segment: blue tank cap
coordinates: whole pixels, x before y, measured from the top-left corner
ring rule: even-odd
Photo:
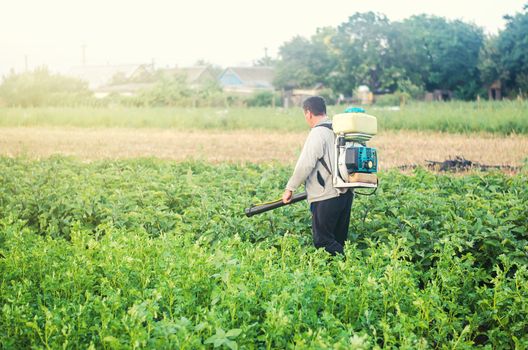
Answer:
[[[344,113],[365,113],[365,109],[364,109],[360,107],[349,107],[345,109]]]

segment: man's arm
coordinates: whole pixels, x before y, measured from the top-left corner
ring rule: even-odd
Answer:
[[[289,203],[293,193],[301,184],[305,182],[310,173],[312,172],[316,165],[318,160],[323,156],[323,141],[319,132],[312,129],[312,130],[308,136],[300,156],[297,162],[293,173],[286,186],[282,199],[284,203]]]

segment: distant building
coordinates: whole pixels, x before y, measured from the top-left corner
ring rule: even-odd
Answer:
[[[438,89],[431,92],[426,92],[424,99],[424,100],[428,102],[437,101],[448,101],[453,99],[453,92],[450,90],[444,90]]]
[[[111,94],[129,97],[138,95],[141,91],[148,90],[154,87],[155,83],[128,83],[124,84],[120,84],[106,85],[98,88],[94,90],[94,96],[97,98],[102,98],[106,97]]]
[[[309,97],[314,96],[320,95],[321,91],[324,89],[324,85],[322,83],[318,83],[310,89],[303,89],[299,88],[293,89],[288,89],[284,90],[283,95],[283,104],[285,108],[293,106],[301,106],[304,100]]]
[[[488,88],[488,99],[491,100],[501,100],[502,98],[502,85],[500,80],[495,80]]]
[[[212,81],[216,81],[217,78],[214,73],[209,67],[205,66],[196,66],[192,67],[180,67],[162,70],[162,74],[166,76],[184,76],[188,85],[192,88],[196,88],[208,82]]]
[[[88,82],[90,89],[94,91],[104,86],[122,84],[133,82],[139,82],[144,81],[147,77],[151,77],[153,72],[151,64],[129,64],[127,65],[90,65],[76,66],[71,68],[67,75],[75,77],[84,81]]]
[[[227,67],[218,79],[220,84],[224,91],[241,93],[245,94],[249,94],[260,91],[273,91],[274,89],[273,83],[274,75],[274,69],[271,67]]]

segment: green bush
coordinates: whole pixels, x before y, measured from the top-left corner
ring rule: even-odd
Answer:
[[[274,105],[276,106],[283,105],[280,96],[275,93],[271,91],[261,91],[263,92],[258,92],[254,94],[250,97],[246,99],[246,103],[248,107],[270,107]]]
[[[50,73],[47,68],[43,67],[30,72],[18,74],[13,73],[6,77],[0,86],[0,99],[4,105],[8,106],[23,107],[53,106],[73,106],[85,104],[93,98],[86,83],[78,79]]]
[[[402,95],[400,94],[386,94],[382,95],[376,95],[375,98],[375,105],[378,106],[384,107],[389,106],[400,106]]]

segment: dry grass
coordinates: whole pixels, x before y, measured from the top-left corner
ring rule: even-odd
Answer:
[[[306,136],[306,132],[285,133],[281,132],[249,131],[182,131],[166,129],[84,128],[8,127],[0,129],[0,156],[25,156],[31,158],[44,158],[57,154],[72,156],[89,161],[101,159],[152,157],[175,160],[198,159],[216,162],[263,162],[274,161],[294,163]],[[528,156],[528,136],[500,136],[488,134],[459,135],[428,132],[399,131],[401,132],[386,132],[375,137],[369,145],[379,149],[381,169],[411,164],[425,164],[425,160],[443,160],[458,155],[470,160],[492,165],[521,165]]]

